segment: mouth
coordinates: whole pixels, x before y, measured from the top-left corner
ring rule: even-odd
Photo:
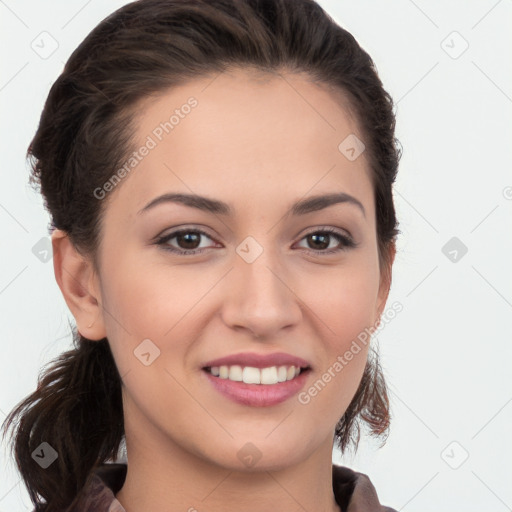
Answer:
[[[303,367],[292,365],[269,366],[261,368],[248,366],[234,365],[223,365],[219,366],[207,366],[202,369],[212,376],[219,379],[224,379],[235,382],[242,382],[246,384],[252,384],[268,386],[293,380],[303,373],[310,371],[310,366]]]
[[[312,371],[311,365],[303,359],[283,353],[267,354],[244,353],[233,355],[207,362],[201,368],[203,374],[217,392],[226,398],[239,404],[256,407],[266,407],[276,405],[289,399],[295,395],[304,387],[309,375]]]

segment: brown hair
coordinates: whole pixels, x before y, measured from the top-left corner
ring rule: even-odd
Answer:
[[[364,141],[374,189],[380,267],[391,283],[391,254],[398,233],[392,194],[392,185],[396,176],[400,154],[395,136],[395,121],[392,98],[383,88],[372,60],[350,33],[339,26],[312,0],[139,0],[121,8],[102,21],[74,51],[48,95],[37,131],[28,150],[32,166],[31,182],[40,187],[54,227],[65,230],[76,248],[96,264],[95,256],[100,241],[102,212],[108,202],[96,199],[93,191],[105,183],[133,151],[134,121],[139,101],[194,78],[220,72],[232,66],[248,66],[270,72],[280,71],[305,72],[316,82],[342,92],[356,116]],[[68,510],[88,481],[97,465],[116,459],[124,434],[120,378],[107,340],[89,341],[72,328],[74,348],[60,356],[39,376],[37,389],[16,406],[4,422],[4,435],[17,419],[13,448],[17,465],[37,511],[54,512]],[[357,446],[361,422],[366,423],[373,435],[385,435],[389,427],[389,405],[386,387],[376,353],[372,346],[358,391],[336,427],[335,437],[342,451],[351,443]],[[31,453],[43,442],[49,443],[58,453],[58,459],[45,470],[35,463]]]

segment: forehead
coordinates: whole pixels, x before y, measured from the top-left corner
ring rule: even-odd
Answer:
[[[249,193],[253,202],[259,199],[274,204],[311,193],[340,191],[359,196],[361,201],[371,200],[371,180],[364,152],[355,160],[349,160],[339,147],[341,143],[354,135],[362,139],[356,120],[348,109],[344,95],[311,82],[308,76],[288,73],[272,74],[243,69],[233,69],[227,72],[195,79],[146,99],[137,106],[134,139],[136,161],[132,161],[119,190],[120,202],[129,197],[131,211],[137,211],[156,195],[168,192],[191,192],[222,199],[235,205],[250,206],[245,202]]]

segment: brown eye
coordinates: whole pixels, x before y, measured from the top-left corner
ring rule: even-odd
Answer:
[[[317,249],[326,249],[329,245],[331,235],[327,234],[312,234],[307,236],[308,242],[311,242],[313,246],[310,248]]]
[[[200,239],[202,235],[195,232],[188,232],[183,234],[179,234],[175,236],[177,243],[181,248],[186,249],[196,249],[200,243]]]
[[[210,247],[208,245],[201,247],[201,243],[206,239],[213,241],[211,237],[206,233],[200,230],[183,229],[181,230],[172,232],[157,239],[156,244],[161,246],[166,250],[180,254],[197,254]],[[170,243],[173,239],[175,243]]]
[[[346,235],[336,230],[329,228],[309,233],[301,240],[306,240],[307,245],[306,249],[309,249],[320,254],[330,254],[358,246],[353,239]]]

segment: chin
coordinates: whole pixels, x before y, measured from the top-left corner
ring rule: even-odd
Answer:
[[[258,433],[254,435],[236,436],[236,440],[230,440],[229,445],[219,446],[220,452],[209,459],[215,464],[231,471],[244,472],[278,471],[294,465],[308,458],[311,452],[319,448],[311,443],[305,442],[303,438],[292,439],[288,436],[270,434],[270,435]]]

